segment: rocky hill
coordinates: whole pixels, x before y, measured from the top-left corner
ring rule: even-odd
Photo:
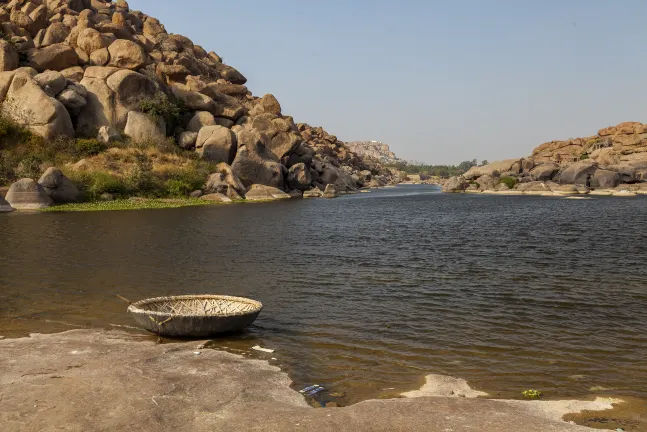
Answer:
[[[171,33],[156,18],[129,8],[127,1],[75,0],[12,0],[0,2],[0,95],[2,118],[25,128],[45,142],[60,142],[60,137],[71,139],[75,149],[93,147],[94,141],[78,143],[83,138],[97,141],[96,149],[83,158],[62,157],[80,153],[69,151],[51,155],[48,146],[41,144],[42,154],[30,154],[31,160],[38,159],[41,172],[64,159],[65,164],[53,178],[55,190],[61,178],[80,178],[78,171],[101,171],[116,181],[125,178],[125,171],[148,169],[161,181],[174,180],[162,173],[162,166],[211,166],[212,176],[203,179],[203,193],[227,193],[236,198],[243,198],[252,185],[275,188],[299,197],[307,190],[310,196],[318,196],[330,184],[335,191],[351,191],[366,185],[380,185],[395,181],[393,174],[374,161],[367,161],[323,128],[296,122],[283,112],[279,101],[271,94],[256,98],[245,85],[247,80],[237,69],[223,63],[219,55],[194,43],[187,37]],[[15,155],[26,153],[14,141],[9,152],[9,136],[5,130],[0,150],[4,151],[0,179],[17,180],[27,163]],[[139,152],[137,143],[166,143],[147,147],[147,152]],[[29,186],[36,195],[44,193],[38,184]],[[67,200],[80,200],[80,194],[67,194]],[[165,147],[169,140],[176,149]]]
[[[347,144],[350,150],[364,158],[368,158],[386,164],[396,163],[401,161],[391,150],[388,144],[377,141],[357,141],[353,142],[348,142]]]
[[[496,162],[482,167],[474,167],[462,176],[450,179],[445,186],[445,191],[498,191],[507,192],[511,187],[514,191],[537,194],[550,193],[565,194],[588,193],[618,194],[647,193],[647,124],[635,122],[627,122],[602,129],[595,135],[561,141],[553,141],[537,146],[529,157]]]

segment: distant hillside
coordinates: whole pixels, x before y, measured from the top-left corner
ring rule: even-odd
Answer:
[[[357,141],[355,142],[348,142],[347,145],[351,151],[352,151],[362,158],[369,158],[387,164],[401,162],[401,161],[391,150],[388,144],[377,141]]]

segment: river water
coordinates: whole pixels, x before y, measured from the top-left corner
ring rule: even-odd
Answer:
[[[253,297],[266,305],[254,326],[243,334],[214,341],[212,347],[250,354],[253,344],[276,349],[274,354],[256,354],[286,369],[298,387],[316,383],[345,395],[343,403],[391,395],[420,386],[426,374],[437,373],[466,378],[472,387],[490,392],[494,397],[518,397],[523,389],[539,389],[551,397],[579,396],[599,392],[647,398],[647,198],[595,198],[583,200],[543,197],[447,195],[430,186],[403,186],[328,200],[298,200],[275,203],[124,212],[18,214],[0,215],[0,335],[15,337],[34,332],[53,332],[79,327],[108,327],[134,324],[114,293],[135,300],[154,296],[193,293],[218,293]]]

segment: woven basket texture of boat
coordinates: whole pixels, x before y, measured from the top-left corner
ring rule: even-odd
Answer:
[[[260,302],[247,298],[217,295],[183,295],[185,296],[162,297],[143,300],[130,305],[128,309],[140,326],[160,336],[200,338],[214,335],[220,333],[241,331],[253,323],[260,313],[263,307]]]

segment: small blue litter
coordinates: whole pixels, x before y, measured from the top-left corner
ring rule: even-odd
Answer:
[[[322,387],[317,384],[310,386],[305,388],[299,391],[302,393],[306,393],[317,388]]]
[[[320,392],[325,390],[324,387],[317,384],[311,386],[309,386],[299,391],[301,393],[307,396],[312,396]]]
[[[326,390],[322,387],[317,387],[319,388],[314,389],[307,393],[306,392],[306,396],[312,396],[320,392]]]

